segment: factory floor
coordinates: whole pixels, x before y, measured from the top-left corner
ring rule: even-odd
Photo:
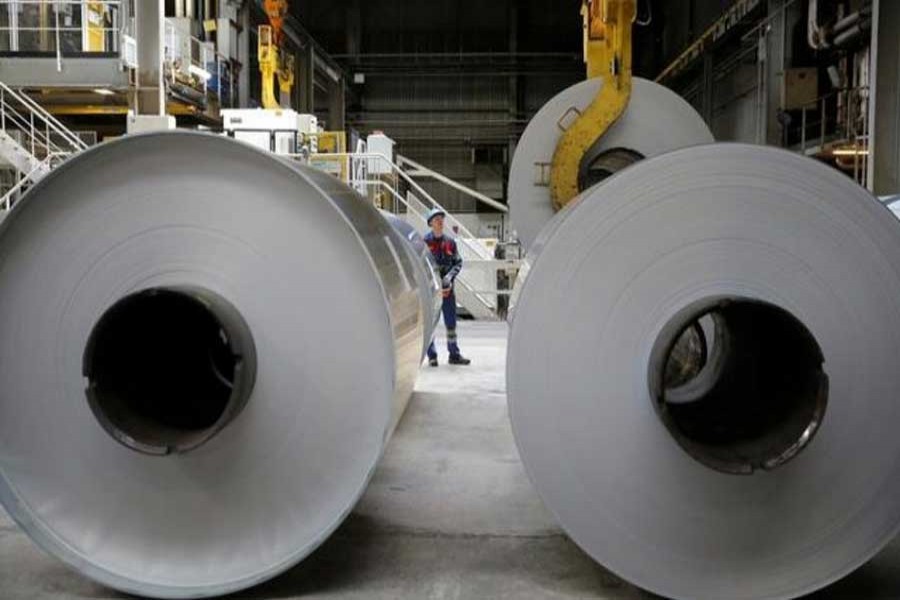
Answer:
[[[639,591],[595,564],[562,533],[531,487],[519,460],[507,417],[505,393],[506,326],[502,324],[464,322],[460,325],[461,343],[474,366],[424,368],[411,403],[366,494],[351,517],[311,558],[279,578],[234,597],[253,599],[515,599],[648,599],[656,597]],[[126,598],[80,577],[37,549],[0,509],[0,600],[17,600]],[[895,600],[900,598],[900,543],[896,543],[847,580],[807,600]]]

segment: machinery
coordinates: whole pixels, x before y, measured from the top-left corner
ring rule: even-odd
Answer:
[[[264,109],[277,109],[289,103],[290,96],[295,80],[295,61],[294,56],[288,53],[283,47],[283,31],[284,19],[289,7],[287,0],[265,0],[264,8],[270,24],[259,27],[258,57],[262,79],[262,103]],[[280,97],[275,97],[274,78],[278,78]]]
[[[289,109],[230,109],[222,111],[224,132],[230,137],[248,143],[261,149],[280,155],[295,155],[305,150],[312,154],[318,153],[317,143],[319,131],[318,119],[313,115],[301,114]]]
[[[605,84],[593,101],[566,130],[558,144],[553,158],[551,176],[551,194],[554,207],[558,210],[564,207],[581,191],[589,187],[591,180],[589,173],[597,157],[590,152],[600,139],[625,112],[632,94],[632,26],[636,18],[636,0],[584,0],[582,7],[584,23],[584,52],[588,78],[602,78]]]

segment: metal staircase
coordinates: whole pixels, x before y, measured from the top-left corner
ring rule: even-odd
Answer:
[[[456,295],[459,302],[477,319],[489,319],[496,318],[497,305],[495,299],[483,291],[495,286],[489,280],[488,273],[482,270],[478,266],[494,260],[493,253],[452,215],[448,211],[445,220],[447,227],[456,233],[456,239],[460,254],[464,261],[464,268],[457,280]],[[428,231],[427,216],[430,209],[417,195],[410,191],[407,195],[407,208],[406,219],[420,231]],[[431,206],[440,207],[438,203],[432,199]]]
[[[87,148],[87,144],[27,95],[0,82],[0,168],[12,172],[12,178],[4,178],[8,186],[0,191],[0,211],[8,211],[25,191],[68,157]]]
[[[456,293],[458,302],[476,319],[492,320],[498,318],[498,296],[507,292],[497,290],[497,270],[517,270],[519,261],[495,259],[493,248],[477,237],[458,219],[443,207],[416,181],[416,177],[425,174],[470,195],[477,193],[432,171],[421,165],[403,157],[398,157],[398,164],[393,163],[383,154],[349,153],[327,155],[332,158],[348,159],[351,163],[349,171],[355,174],[348,183],[359,191],[376,188],[386,192],[394,201],[393,210],[420,231],[425,232],[428,228],[426,221],[428,212],[434,208],[441,208],[447,215],[445,221],[448,229],[454,232],[465,266],[457,281]],[[392,178],[377,178],[368,173],[365,165],[376,160],[389,167]],[[405,195],[400,192],[398,184],[401,180],[407,189]],[[505,211],[506,207],[484,196],[487,201],[494,203]],[[412,169],[407,171],[403,166]]]

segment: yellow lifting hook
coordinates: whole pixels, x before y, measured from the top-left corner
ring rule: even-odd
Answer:
[[[550,187],[554,209],[560,210],[579,194],[579,175],[585,155],[594,144],[623,114],[630,100],[632,88],[632,28],[637,15],[636,0],[584,0],[582,10],[584,21],[584,52],[588,78],[602,78],[604,83],[601,90],[590,106],[566,129],[557,146],[552,164]]]

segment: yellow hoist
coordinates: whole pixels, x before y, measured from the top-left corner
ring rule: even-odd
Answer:
[[[603,78],[603,86],[595,99],[566,130],[558,143],[552,164],[550,187],[554,207],[559,211],[579,194],[579,179],[587,153],[591,148],[623,114],[630,100],[632,88],[632,28],[637,16],[637,0],[583,0],[582,12],[584,23],[584,52],[588,78]]]
[[[279,90],[282,97],[289,97],[295,81],[294,56],[286,52],[283,48],[283,30],[284,20],[289,7],[287,0],[265,0],[263,7],[269,20],[269,25],[264,25],[259,27],[258,57],[262,79],[262,104],[265,109],[281,109],[281,103],[275,94],[274,81],[277,76],[279,84]]]

